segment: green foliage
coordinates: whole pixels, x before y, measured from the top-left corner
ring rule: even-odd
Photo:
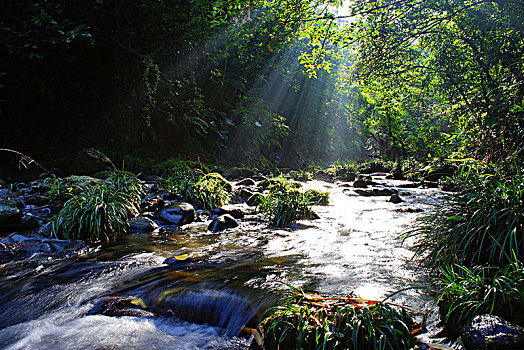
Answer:
[[[294,222],[300,219],[311,218],[313,214],[311,210],[311,200],[314,196],[314,192],[301,192],[296,189],[294,182],[287,180],[281,175],[270,180],[269,191],[268,195],[261,197],[261,203],[259,207],[272,227],[285,227]]]
[[[137,214],[140,201],[144,194],[140,181],[134,177],[122,172],[114,172],[104,184],[89,187],[78,194],[71,194],[72,198],[66,201],[62,209],[51,221],[52,233],[56,237],[68,239],[80,239],[90,241],[108,240],[113,237],[123,235],[127,229],[126,219]]]
[[[325,191],[322,191],[314,189],[310,189],[306,191],[305,190],[304,197],[308,197],[309,199],[310,204],[317,205],[327,205],[329,202],[329,192]]]
[[[468,325],[474,316],[482,314],[495,314],[518,324],[524,323],[524,269],[523,264],[515,260],[502,269],[498,268],[475,266],[471,269],[460,265],[441,268],[441,276],[437,282],[440,287],[438,301],[439,309],[442,320],[452,328]]]
[[[172,173],[170,177],[166,179],[162,185],[164,188],[176,194],[180,200],[191,203],[197,208],[209,210],[222,206],[226,203],[230,196],[232,185],[219,174],[211,173],[204,176],[197,175],[187,172]]]
[[[266,317],[259,325],[255,338],[264,349],[359,349],[411,349],[412,345],[413,335],[418,327],[405,309],[383,302],[364,300],[351,295],[341,298],[332,298],[306,294],[301,289],[294,288],[284,292],[280,304],[270,309]]]
[[[496,169],[491,169],[495,172],[481,173],[478,167],[465,164],[455,178],[463,192],[443,201],[429,214],[421,218],[417,226],[405,235],[407,237],[417,237],[417,252],[425,257],[427,264],[434,267],[450,265],[456,263],[467,266],[485,263],[497,266],[506,266],[514,252],[519,257],[524,253],[524,178],[517,164],[518,173],[508,174]]]

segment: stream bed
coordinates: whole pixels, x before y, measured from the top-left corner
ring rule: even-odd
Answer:
[[[243,331],[244,327],[255,327],[265,310],[272,305],[276,297],[272,290],[287,288],[282,282],[302,287],[305,291],[335,295],[345,295],[352,291],[366,299],[381,299],[401,289],[407,289],[388,300],[422,311],[434,308],[434,297],[425,271],[412,260],[411,242],[401,242],[397,236],[412,225],[418,215],[417,210],[426,210],[444,195],[438,189],[398,188],[403,182],[374,177],[380,184],[397,188],[404,202],[397,204],[389,203],[386,196],[366,197],[357,195],[347,184],[310,181],[304,187],[329,190],[329,205],[313,207],[320,219],[300,222],[287,229],[274,229],[261,222],[253,207],[238,205],[246,214],[239,227],[217,234],[207,231],[205,223],[185,226],[178,232],[151,234],[130,234],[116,242],[91,249],[67,258],[52,258],[40,255],[0,265],[0,349],[248,349],[250,341]],[[147,306],[156,309],[155,315],[109,316],[93,313],[93,308],[106,296],[127,296],[138,298]],[[428,318],[429,337],[437,331],[437,316],[433,311]],[[180,261],[168,258],[188,253],[190,258]]]

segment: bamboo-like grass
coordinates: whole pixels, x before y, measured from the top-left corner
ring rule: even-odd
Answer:
[[[520,258],[524,252],[524,176],[519,172],[513,175],[506,175],[501,172],[490,174],[471,173],[471,169],[463,169],[457,178],[458,186],[463,191],[452,195],[434,208],[429,214],[419,219],[418,224],[404,235],[404,239],[411,237],[417,238],[416,247],[417,253],[423,257],[429,267],[449,266],[453,264],[468,266],[483,264],[503,267],[510,262],[513,254]]]
[[[254,333],[256,345],[252,346],[267,350],[280,349],[294,350],[298,349],[311,350],[315,349],[376,350],[392,350],[411,349],[414,336],[423,330],[424,325],[415,323],[407,308],[389,303],[358,298],[351,293],[344,297],[324,297],[304,293],[301,289],[290,286],[290,290],[283,291],[283,297],[278,305],[268,310],[267,316],[260,324]]]
[[[78,194],[71,194],[71,198],[65,202],[64,206],[51,222],[51,232],[55,237],[73,240],[78,239],[90,241],[108,240],[113,237],[121,235],[127,232],[127,219],[137,213],[139,204],[144,193],[140,181],[135,177],[123,172],[113,172],[105,183],[89,187]]]

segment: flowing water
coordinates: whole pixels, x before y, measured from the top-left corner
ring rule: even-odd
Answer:
[[[276,300],[271,290],[286,288],[283,282],[302,287],[306,291],[336,295],[344,295],[352,291],[368,299],[381,299],[398,290],[411,288],[394,296],[390,300],[420,310],[434,308],[434,297],[429,290],[425,272],[409,260],[413,254],[408,241],[401,245],[398,234],[410,226],[419,214],[403,211],[407,208],[425,210],[443,195],[436,189],[399,189],[404,203],[394,204],[387,201],[388,197],[362,197],[352,193],[349,187],[312,181],[305,186],[329,190],[330,205],[313,207],[320,219],[300,222],[289,229],[270,229],[253,213],[240,220],[239,228],[219,234],[206,232],[204,223],[187,226],[182,231],[149,235],[131,234],[114,243],[61,259],[41,256],[0,265],[0,348],[21,349],[248,349],[250,339],[242,336],[242,326],[254,327],[262,314]],[[91,312],[101,299],[109,295],[130,296],[142,299],[147,308],[155,310],[155,315],[107,316]],[[190,259],[167,264],[165,258],[190,253]],[[380,179],[383,184],[399,186],[402,182]],[[429,329],[435,329],[436,316],[429,320]],[[253,209],[240,206],[248,213]]]

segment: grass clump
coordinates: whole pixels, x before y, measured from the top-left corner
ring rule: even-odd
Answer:
[[[384,302],[360,299],[350,294],[345,297],[324,297],[304,293],[300,288],[292,288],[284,292],[280,304],[268,310],[268,315],[260,324],[255,333],[255,340],[258,346],[266,350],[275,349],[347,349],[351,350],[364,349],[411,349],[414,335],[422,330],[423,326],[415,323],[411,316],[404,307],[397,306]]]
[[[418,225],[406,234],[404,238],[411,237],[417,238],[416,248],[418,253],[422,255],[426,254],[425,260],[430,267],[447,266],[454,264],[469,266],[486,264],[503,267],[511,261],[510,257],[514,254],[520,258],[524,251],[524,178],[521,173],[509,175],[499,171],[492,173],[481,173],[470,166],[465,166],[455,178],[462,191],[450,197],[435,207],[433,211],[420,219]]]
[[[140,181],[133,176],[122,172],[113,172],[106,181],[98,185],[89,187],[76,194],[71,193],[71,198],[65,202],[63,207],[51,222],[51,232],[56,238],[79,239],[89,241],[108,240],[113,237],[124,234],[127,229],[126,220],[137,213],[140,201],[144,194]]]
[[[295,183],[285,179],[282,175],[269,180],[269,194],[261,197],[261,203],[259,207],[269,222],[271,226],[281,228],[285,227],[292,223],[304,218],[312,218],[314,215],[311,209],[311,200],[315,194],[311,191],[301,192],[296,189]]]
[[[210,210],[224,205],[230,197],[230,193],[232,189],[232,185],[219,174],[215,173],[211,173],[206,175],[193,173],[188,171],[179,171],[171,174],[162,184],[164,188],[172,192],[181,200],[192,204],[196,207],[201,209]]]
[[[438,283],[440,287],[438,302],[441,318],[448,326],[449,330],[458,330],[469,323],[476,315],[485,314],[493,314],[518,324],[523,324],[524,320],[524,266],[516,260],[502,269],[483,266],[476,266],[469,268],[462,266],[452,266],[440,269],[442,273]]]

